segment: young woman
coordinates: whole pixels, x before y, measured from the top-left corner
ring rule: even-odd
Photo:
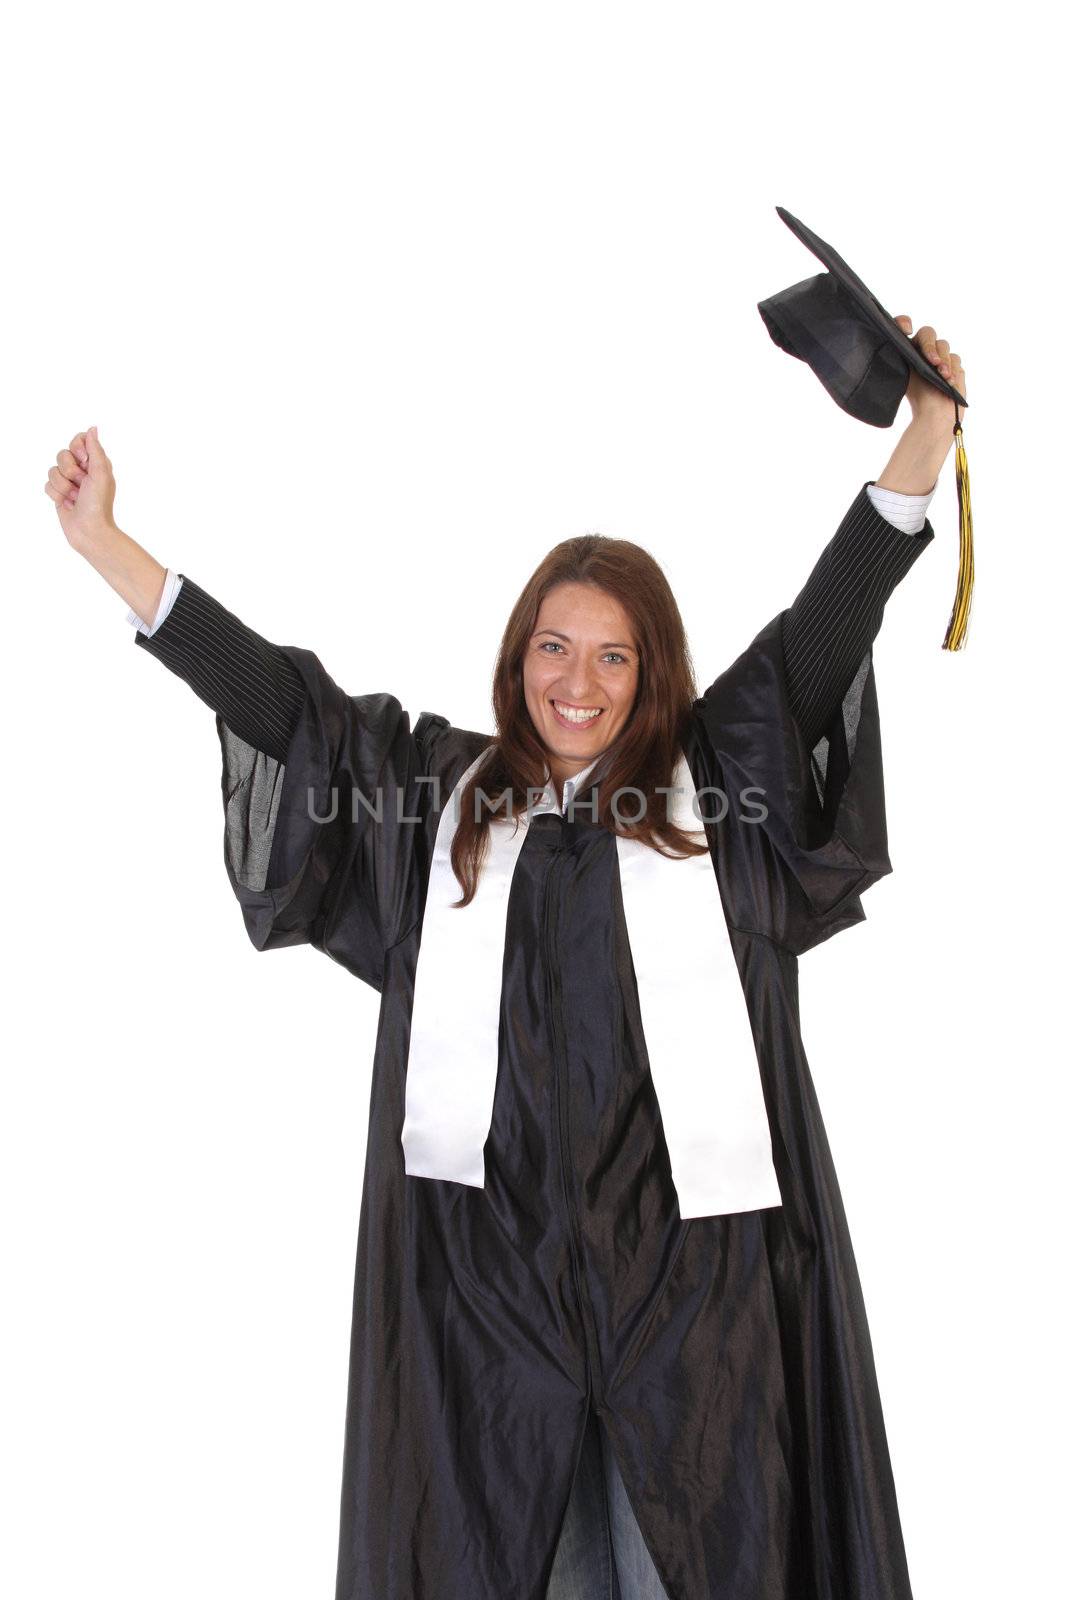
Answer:
[[[266,641],[187,576],[165,569],[114,524],[114,474],[93,428],[59,452],[46,486],[67,539],[129,603],[137,644],[182,676],[215,713],[222,754],[226,871],[257,949],[311,943],[381,992],[358,1241],[336,1595],[343,1600],[907,1600],[910,1590],[868,1330],[844,1213],[800,1035],[797,956],[864,915],[859,895],[889,870],[872,647],[889,594],[934,536],[925,512],[952,441],[953,402],[915,373],[907,390],[913,416],[879,481],[864,483],[797,597],[699,697],[678,607],[657,563],[635,544],[591,535],[550,550],[514,605],[495,668],[493,735],[459,729],[435,712],[411,720],[391,694],[347,695],[309,651]],[[963,394],[960,359],[926,326],[916,342]]]

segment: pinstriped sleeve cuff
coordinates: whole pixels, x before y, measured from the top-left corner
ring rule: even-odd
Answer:
[[[135,626],[142,632],[152,634],[162,624],[169,612],[182,582],[180,575],[168,568],[166,573],[164,586],[153,623],[150,625],[142,619],[136,611],[131,608],[127,611],[126,621]]]
[[[133,641],[182,678],[240,739],[283,762],[305,694],[304,682],[282,649],[255,632],[187,575],[177,574],[180,580],[167,615],[156,623],[151,632],[137,629]]]

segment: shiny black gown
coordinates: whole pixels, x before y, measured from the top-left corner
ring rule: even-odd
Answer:
[[[686,748],[697,784],[718,784],[734,803],[708,835],[757,1045],[783,1207],[681,1221],[643,1039],[612,835],[582,818],[534,817],[511,884],[503,978],[499,1071],[483,1189],[405,1174],[401,1142],[407,1045],[423,903],[437,817],[426,776],[439,775],[442,799],[490,737],[426,712],[414,722],[391,694],[347,695],[307,649],[267,644],[188,578],[160,630],[136,638],[214,706],[223,759],[224,863],[250,939],[262,951],[310,942],[381,993],[359,1226],[340,1516],[337,1600],[544,1600],[585,1429],[596,1413],[616,1456],[639,1527],[670,1600],[909,1600],[910,1588],[868,1328],[844,1211],[800,1033],[798,955],[865,917],[859,896],[889,870],[872,642],[889,592],[934,534],[903,535],[872,508],[863,486],[794,605],[771,619],[694,704]],[[352,816],[351,791],[368,794],[398,784],[424,825]],[[738,824],[741,789],[763,788],[766,822]],[[716,1019],[693,1002],[693,1048],[713,1049]],[[276,730],[257,721],[257,698],[283,708]]]

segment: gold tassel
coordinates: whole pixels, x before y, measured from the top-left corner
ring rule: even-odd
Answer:
[[[956,449],[955,464],[959,510],[959,566],[957,586],[953,610],[942,645],[943,649],[958,651],[966,642],[974,580],[973,530],[970,487],[967,459],[964,447],[962,426],[959,419],[959,407],[957,403],[954,431]]]

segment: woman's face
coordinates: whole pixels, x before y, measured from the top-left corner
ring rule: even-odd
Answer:
[[[524,684],[527,709],[545,747],[553,777],[559,781],[578,773],[613,743],[625,725],[633,705],[638,683],[638,660],[633,631],[627,612],[613,596],[590,584],[562,582],[549,591],[543,599],[525,655]]]

